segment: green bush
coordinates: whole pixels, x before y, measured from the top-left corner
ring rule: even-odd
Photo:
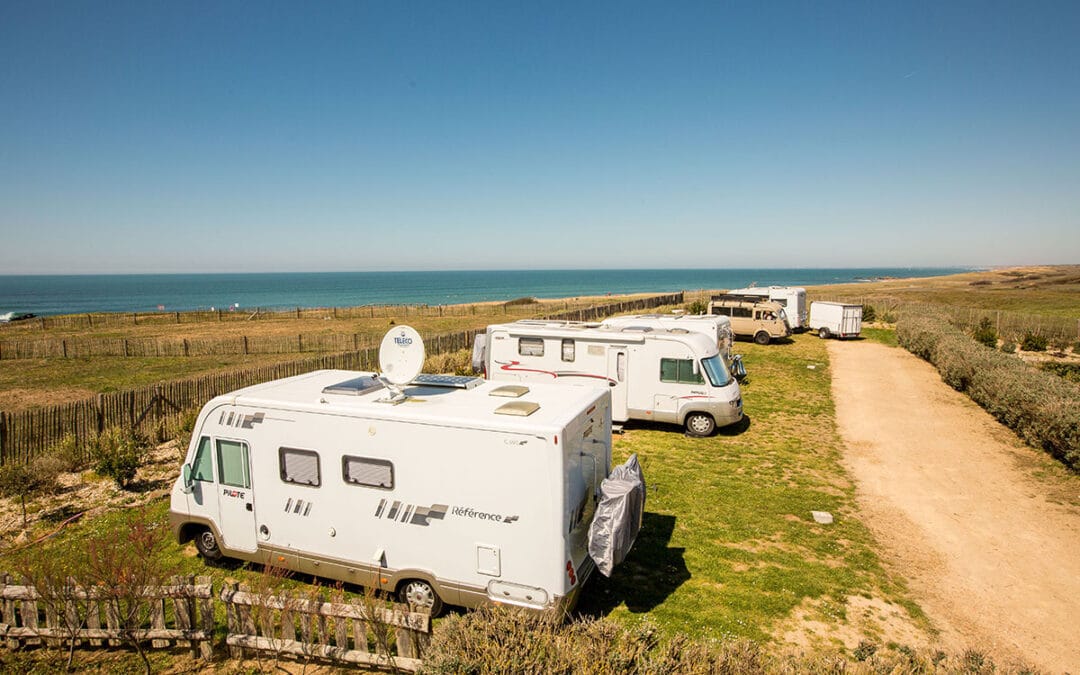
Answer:
[[[1010,341],[1006,341],[1002,343],[1000,348],[1002,352],[1009,354],[1015,354],[1017,347],[1016,343]]]
[[[973,338],[978,342],[992,349],[996,348],[998,337],[997,332],[991,321],[988,317],[983,317],[978,326],[973,332]]]
[[[1032,446],[1044,450],[1074,470],[1080,470],[1080,388],[1053,375],[1030,366],[1022,361],[999,352],[984,349],[940,315],[908,315],[898,324],[897,331],[900,344],[936,366],[945,382],[965,393]]]
[[[1021,348],[1025,351],[1045,351],[1048,345],[1048,339],[1044,336],[1031,332],[1027,332],[1022,338],[1020,344]]]
[[[132,482],[140,465],[143,463],[149,447],[149,443],[133,431],[114,428],[107,430],[95,439],[93,445],[94,469],[99,475],[112,478],[120,489],[126,489]]]
[[[693,315],[705,314],[708,308],[707,303],[703,300],[697,300],[687,304],[685,309],[687,313]]]
[[[876,321],[876,312],[875,308],[871,305],[863,305],[862,312],[862,321],[868,323]]]
[[[0,467],[0,497],[19,498],[22,512],[23,526],[27,525],[26,503],[28,498],[54,491],[58,484],[58,479],[62,469],[60,461],[51,455],[45,455],[25,464],[6,464]]]
[[[62,470],[71,473],[79,471],[86,465],[86,457],[83,451],[79,446],[77,439],[73,434],[67,434],[48,452],[60,463]]]

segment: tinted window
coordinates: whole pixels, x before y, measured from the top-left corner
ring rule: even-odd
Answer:
[[[519,355],[526,356],[544,356],[544,343],[542,338],[519,338]]]
[[[279,451],[279,460],[280,474],[282,481],[289,483],[317,487],[321,484],[321,480],[318,454],[313,451],[281,447]]]
[[[217,440],[217,456],[219,471],[219,483],[234,487],[250,488],[250,476],[248,466],[248,449],[246,444],[237,441]]]
[[[695,384],[703,384],[704,381],[700,373],[693,373],[693,360],[689,359],[661,359],[660,366],[660,379],[664,382],[669,382]]]
[[[201,481],[213,482],[211,442],[209,437],[201,437],[199,443],[195,458],[192,463],[192,479]]]
[[[363,486],[387,489],[392,489],[394,485],[393,465],[390,461],[384,460],[351,456],[344,456],[342,460],[343,479],[346,483]]]

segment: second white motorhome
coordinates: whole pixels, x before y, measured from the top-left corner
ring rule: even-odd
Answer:
[[[690,332],[700,332],[716,340],[719,351],[730,371],[738,379],[745,377],[746,371],[740,356],[733,353],[734,335],[730,319],[726,316],[677,314],[641,314],[612,317],[602,320],[600,325],[629,330],[684,330]]]
[[[710,436],[718,426],[734,424],[742,419],[741,390],[720,354],[715,339],[699,332],[659,330],[634,330],[581,322],[525,320],[512,323],[491,325],[478,338],[474,353],[489,380],[544,381],[572,384],[593,383],[607,384],[611,389],[613,421],[620,422],[635,419],[684,425],[689,435]]]
[[[733,289],[726,292],[732,295],[754,296],[778,303],[785,311],[785,319],[792,332],[799,332],[807,329],[808,323],[807,297],[805,288],[799,287],[774,286],[762,287],[754,286],[740,289]]]

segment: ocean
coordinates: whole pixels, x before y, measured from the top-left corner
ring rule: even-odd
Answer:
[[[750,284],[800,286],[866,281],[888,277],[902,278],[936,276],[966,272],[972,268],[875,268],[853,269],[790,268],[780,269],[545,270],[291,273],[119,275],[54,275],[0,276],[0,312],[31,313],[39,316],[102,312],[184,311],[233,308],[240,310],[407,304],[438,305],[507,300],[527,296],[545,298],[744,287]]]

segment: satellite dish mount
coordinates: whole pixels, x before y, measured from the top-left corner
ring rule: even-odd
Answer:
[[[390,395],[379,402],[400,403],[408,398],[400,388],[410,383],[421,373],[425,359],[425,351],[423,341],[419,333],[411,327],[403,325],[393,327],[384,337],[379,348],[379,364],[381,372],[378,378],[387,388]]]

